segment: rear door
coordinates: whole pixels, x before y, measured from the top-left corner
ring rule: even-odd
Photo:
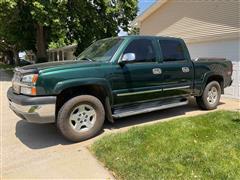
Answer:
[[[176,39],[172,39],[168,38],[170,39],[161,39],[158,41],[161,51],[161,62],[162,60],[161,66],[163,78],[161,84],[163,90],[162,95],[162,96],[167,97],[178,96],[187,95],[191,93],[192,92],[194,75],[193,63],[191,62],[189,54],[184,42],[180,40]]]

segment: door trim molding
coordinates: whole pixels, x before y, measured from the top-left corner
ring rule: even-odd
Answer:
[[[180,87],[165,88],[158,89],[154,90],[148,90],[144,91],[134,92],[123,93],[117,94],[118,97],[125,96],[133,95],[142,94],[149,93],[158,92],[172,90],[183,89],[191,87],[189,86],[178,86]]]
[[[124,96],[133,95],[142,94],[156,92],[161,92],[162,90],[163,89],[159,89],[155,90],[149,90],[145,91],[133,92],[125,93],[117,94],[117,96]]]
[[[173,90],[182,89],[189,88],[191,86],[179,86],[179,87],[165,88],[163,88],[163,91]]]

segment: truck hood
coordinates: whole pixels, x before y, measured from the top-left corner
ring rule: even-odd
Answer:
[[[51,70],[51,71],[65,69],[79,67],[85,67],[96,66],[102,63],[96,62],[92,62],[85,60],[67,60],[65,61],[51,62],[35,64],[26,66],[19,68],[17,68],[17,70],[24,74],[27,73],[35,73],[40,71]]]

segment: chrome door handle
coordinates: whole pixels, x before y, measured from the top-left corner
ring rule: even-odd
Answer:
[[[163,71],[159,68],[154,68],[153,70],[152,68],[152,73],[156,75],[159,74],[163,73],[161,72]]]
[[[182,67],[182,72],[186,73],[190,71],[191,70],[187,67]]]

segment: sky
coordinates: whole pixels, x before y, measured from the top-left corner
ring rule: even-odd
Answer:
[[[141,14],[142,13],[148,8],[155,2],[157,1],[155,0],[139,0],[138,4],[139,12],[137,13]]]
[[[138,5],[139,10],[138,15],[141,14],[154,3],[157,1],[155,0],[139,0]],[[127,35],[127,33],[123,31],[120,31],[118,35],[121,36]]]

